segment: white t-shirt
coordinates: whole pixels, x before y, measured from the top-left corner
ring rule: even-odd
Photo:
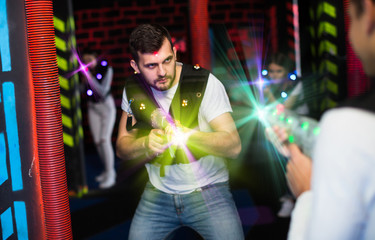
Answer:
[[[322,118],[320,135],[318,137],[313,156],[312,194],[298,199],[292,218],[289,239],[314,239],[325,240],[338,239],[342,240],[349,239],[375,239],[375,114],[362,110],[347,107],[328,111]],[[306,228],[305,236],[298,236],[296,230]],[[297,226],[303,222],[308,226]]]
[[[165,165],[165,177],[160,177],[160,167],[155,164],[146,163],[146,167],[148,172],[149,178],[154,187],[164,192],[172,194],[185,194],[190,193],[199,188],[207,185],[221,182],[228,181],[228,173],[224,158],[209,155],[187,164]],[[204,96],[201,103],[198,114],[198,122],[199,130],[203,132],[212,132],[209,122],[222,114],[232,111],[228,96],[223,85],[214,75],[210,74],[208,80]],[[165,111],[169,113],[169,108],[174,95],[177,89],[177,85],[166,91],[161,91],[151,88],[156,100]],[[128,102],[125,89],[124,89],[121,107],[123,111],[127,112],[131,111]]]

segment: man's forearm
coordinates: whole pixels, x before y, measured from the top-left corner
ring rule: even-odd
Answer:
[[[116,142],[116,153],[119,158],[126,160],[132,160],[141,157],[141,156],[146,154],[147,150],[146,144],[147,136],[146,137],[142,137],[137,139],[131,136],[124,136]]]
[[[187,145],[189,149],[196,149],[200,151],[204,152],[208,154],[223,157],[231,158],[233,159],[237,157],[241,150],[241,144],[238,138],[227,132],[204,132],[196,131],[190,135],[188,139]]]

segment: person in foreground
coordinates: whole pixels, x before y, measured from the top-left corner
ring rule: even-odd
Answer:
[[[375,141],[375,90],[373,84],[371,90],[358,98],[349,100],[340,107],[329,111],[323,115],[320,125],[321,130],[312,157],[312,161],[307,157],[293,144],[289,145],[290,158],[287,168],[287,176],[292,192],[298,197],[292,218],[288,239],[341,239],[375,239],[375,149],[373,145]],[[349,0],[349,14],[351,21],[349,37],[354,50],[360,58],[366,73],[369,77],[375,77],[375,0]],[[279,128],[275,128],[281,140],[286,139],[286,132]]]
[[[176,49],[172,43],[170,35],[164,27],[154,24],[143,24],[134,29],[129,38],[130,49],[133,59],[129,62],[135,73],[126,83],[123,94],[122,107],[123,112],[120,120],[116,148],[117,155],[123,160],[145,162],[149,178],[133,218],[128,239],[166,239],[173,231],[181,226],[187,226],[195,230],[205,239],[244,239],[243,232],[239,216],[228,185],[228,173],[225,162],[226,158],[236,159],[241,150],[240,138],[231,115],[231,107],[223,85],[211,73],[197,65],[193,66],[177,62]]]

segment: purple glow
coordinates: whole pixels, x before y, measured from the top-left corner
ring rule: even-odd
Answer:
[[[96,76],[96,77],[98,80],[102,79],[103,75],[102,77],[102,74],[98,73]]]
[[[93,88],[92,80],[92,76],[89,71],[89,66],[93,64],[94,63],[85,64],[83,63],[75,49],[72,50],[72,51],[75,58],[76,58],[79,65],[79,68],[72,72],[66,77],[70,77],[79,72],[81,72],[85,77],[90,87]],[[92,90],[88,90],[87,93],[88,96],[92,96],[93,92]]]
[[[109,63],[105,60],[102,60],[101,63],[102,66],[107,66],[108,64]]]
[[[81,72],[85,75],[86,79],[88,79],[90,78],[88,73],[89,69],[88,69],[91,64],[87,64],[87,65],[82,62],[78,54],[75,50],[72,50],[73,52],[74,57],[76,58],[79,65],[79,68],[70,73],[68,77],[70,77],[79,72]]]
[[[90,89],[87,90],[87,95],[90,96],[94,95],[93,94],[93,91]]]
[[[263,78],[259,78],[258,80],[254,82],[258,87],[261,91],[262,90],[265,84],[265,82]]]

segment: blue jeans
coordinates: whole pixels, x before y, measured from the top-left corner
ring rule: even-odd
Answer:
[[[227,182],[204,187],[189,194],[168,194],[160,191],[154,187],[148,182],[146,186],[141,199],[134,216],[130,227],[129,240],[158,240],[165,239],[176,229],[182,226],[187,226],[193,229],[201,235],[205,240],[231,240],[244,239],[244,235],[240,219]]]

